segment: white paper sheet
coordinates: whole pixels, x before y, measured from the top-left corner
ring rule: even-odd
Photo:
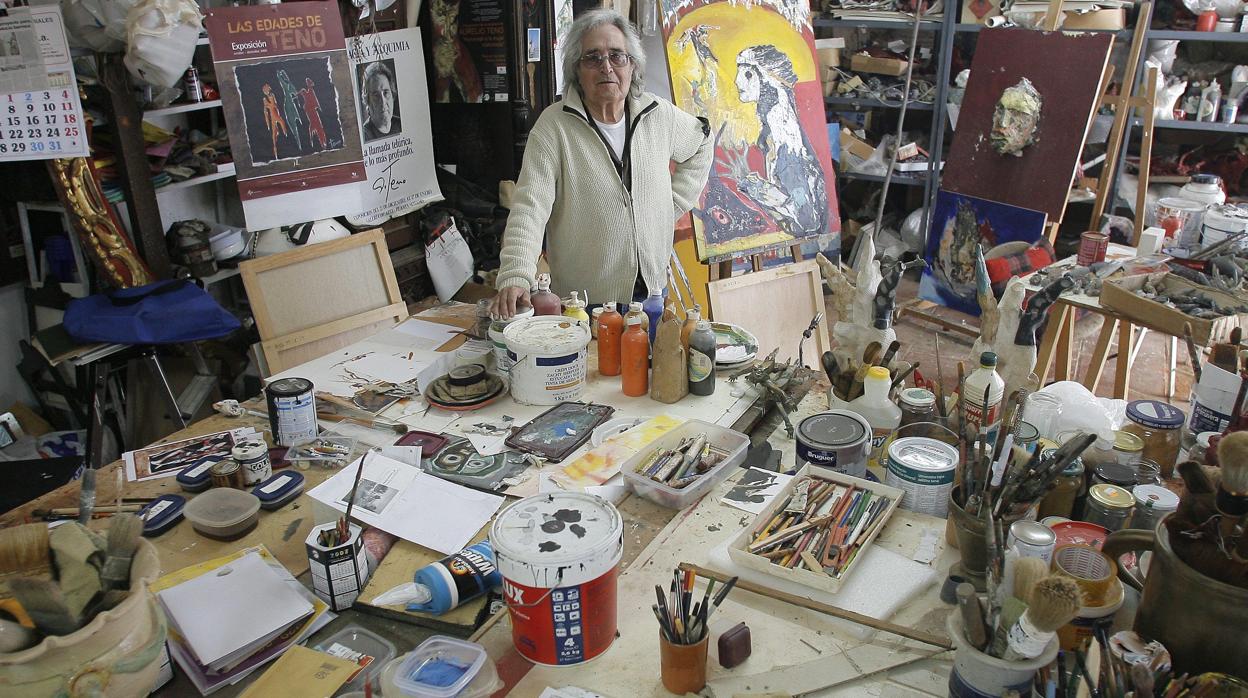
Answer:
[[[374,351],[346,363],[343,368],[350,373],[370,380],[383,381],[395,384],[404,383],[415,379],[428,364],[428,362],[416,357],[413,352],[397,353]]]
[[[492,456],[503,452],[509,450],[505,443],[507,434],[495,435],[468,434],[467,437],[472,444],[477,453],[483,456]]]
[[[406,336],[415,348],[430,350],[435,350],[461,332],[461,328],[415,318],[411,318],[396,326],[393,330]]]
[[[445,554],[452,554],[462,549],[492,517],[504,501],[502,497],[470,489],[421,472],[415,468],[378,454],[368,454],[352,514],[360,522],[377,527],[394,535]],[[359,463],[358,459],[308,493],[311,497],[344,513]]]
[[[440,301],[449,301],[460,288],[473,276],[473,258],[466,242],[452,222],[447,230],[426,247],[426,265]]]

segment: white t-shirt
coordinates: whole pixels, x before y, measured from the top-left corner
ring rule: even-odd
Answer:
[[[594,122],[606,138],[617,158],[623,160],[623,152],[626,136],[627,119],[621,118],[616,124],[606,124],[594,118]]]

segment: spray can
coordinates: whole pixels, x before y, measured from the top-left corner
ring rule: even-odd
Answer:
[[[414,573],[414,583],[419,587],[423,587],[427,593],[426,600],[407,604],[407,610],[424,612],[439,615],[502,585],[502,579],[497,567],[492,547],[487,539],[457,553],[430,564]]]

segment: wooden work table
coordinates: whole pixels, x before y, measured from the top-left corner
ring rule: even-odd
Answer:
[[[718,503],[728,483],[723,484],[697,505],[678,513],[629,494],[617,505],[624,520],[624,552],[620,592],[620,638],[606,656],[579,668],[535,670],[512,650],[506,613],[491,618],[479,631],[514,695],[538,695],[545,685],[576,685],[612,696],[664,694],[658,679],[656,624],[647,606],[653,601],[653,579],[669,574],[677,562],[704,563],[709,549],[751,522],[752,516]],[[951,655],[921,660],[932,648],[881,633],[868,643],[853,637],[829,618],[741,591],[732,595],[720,613],[718,623],[745,619],[754,631],[754,657],[732,672],[713,666],[711,678],[754,674],[825,656],[851,693],[890,685],[894,696],[919,691],[943,695]],[[305,472],[305,494],[278,511],[261,511],[258,526],[238,540],[227,542],[202,537],[185,521],[152,541],[159,553],[162,574],[262,543],[299,579],[310,585],[304,541],[315,521],[314,506],[306,493],[336,471],[314,466]],[[411,580],[412,572],[443,556],[420,546],[400,540],[380,566],[357,605],[311,638],[309,646],[350,623],[361,624],[392,640],[400,653],[409,650],[431,633],[429,627],[465,638],[485,616],[481,603],[435,618],[408,613],[397,607],[370,607],[366,601],[393,585]],[[753,407],[754,397],[721,377],[715,395],[705,398],[690,397],[672,406],[619,394],[618,379],[602,379],[593,369],[584,400],[614,405],[618,416],[673,415],[730,425]],[[878,543],[909,557],[921,546],[929,548],[940,578],[956,556],[943,550],[943,521],[899,511],[882,532]],[[903,608],[894,620],[943,635],[944,610],[933,586]],[[0,516],[0,527],[26,522],[35,509],[77,506],[78,485],[71,483]],[[454,431],[457,416],[424,411],[423,406],[397,404],[382,413],[419,430]],[[241,426],[252,426],[267,433],[267,423],[259,417],[212,416],[166,437],[170,441]],[[520,425],[545,410],[505,400],[469,414],[472,418],[510,416]],[[122,483],[125,497],[148,497],[181,492],[173,478]],[[121,460],[99,469],[97,503],[105,504],[117,497]],[[422,313],[420,317],[459,325],[472,306],[444,306]],[[767,439],[788,468],[794,464],[794,441],[780,428]],[[802,402],[792,420],[824,410],[828,401],[823,391],[812,391]],[[159,695],[196,695],[193,688],[178,669]],[[235,696],[262,671],[213,695]],[[894,665],[899,658],[917,660],[897,669],[859,678],[862,674]],[[106,529],[108,519],[96,519],[91,526]],[[543,473],[563,467],[547,464]],[[726,630],[713,622],[712,632]],[[248,406],[263,409],[255,399]],[[534,472],[534,486],[542,476]]]

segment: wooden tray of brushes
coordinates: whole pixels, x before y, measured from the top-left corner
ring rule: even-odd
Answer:
[[[904,493],[898,488],[838,473],[832,470],[807,464],[800,469],[748,528],[743,530],[728,546],[728,554],[735,564],[829,593],[836,593],[856,568],[865,550],[874,540],[898,506]],[[783,512],[802,480],[808,480],[807,511],[827,513],[790,521],[784,520]],[[869,497],[858,505],[859,497]],[[804,554],[797,552],[804,545]]]

